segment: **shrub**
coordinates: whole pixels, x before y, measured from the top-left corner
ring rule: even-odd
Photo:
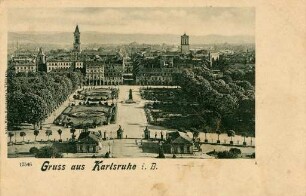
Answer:
[[[41,148],[40,148],[36,154],[36,156],[34,157],[41,158],[62,158],[62,154],[55,149],[55,148],[49,146],[45,146]]]
[[[237,148],[232,148],[228,151],[234,154],[240,155],[241,154],[241,150]]]
[[[35,154],[40,150],[36,147],[31,147],[29,151],[31,154]]]
[[[251,158],[255,158],[255,152],[250,155]]]
[[[217,158],[222,159],[231,159],[239,157],[238,156],[238,155],[233,153],[229,151],[221,151],[223,152],[218,152],[217,154]]]

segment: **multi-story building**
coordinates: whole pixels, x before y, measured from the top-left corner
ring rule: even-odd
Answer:
[[[81,61],[72,61],[68,59],[50,59],[52,60],[48,60],[46,64],[47,66],[47,72],[51,72],[53,70],[65,69],[67,70],[69,69],[74,70],[79,69],[83,69],[84,65],[85,64]]]
[[[173,83],[173,75],[180,72],[180,69],[176,67],[168,68],[170,67],[164,67],[162,68],[142,68],[139,73],[136,77],[136,84],[141,85],[172,85]]]
[[[130,58],[129,57],[125,57],[124,59],[123,57],[123,83],[126,84],[132,84],[134,83],[133,72],[133,65]]]
[[[88,85],[103,85],[105,79],[104,78],[104,68],[105,66],[103,62],[97,61],[87,61],[86,63],[85,61],[86,73],[85,78],[87,86]]]
[[[35,59],[30,59],[26,58],[24,59],[16,59],[12,61],[12,66],[14,67],[15,73],[24,72],[26,73],[31,72],[35,72],[37,71],[37,67],[36,64]]]
[[[47,72],[51,72],[53,70],[63,69],[67,69],[67,70],[72,67],[73,63],[72,61],[66,60],[56,59],[54,59],[47,62]]]
[[[75,67],[73,68],[78,69],[83,69],[84,67],[84,62],[80,61],[76,61],[75,63]]]
[[[108,64],[105,66],[104,75],[104,84],[107,85],[119,85],[123,84],[123,65],[121,64]]]
[[[173,79],[174,75],[183,69],[203,65],[202,61],[203,55],[197,56],[189,51],[189,36],[185,34],[181,36],[181,51],[168,51],[164,49],[165,47],[145,45],[140,45],[131,55],[129,47],[113,48],[109,47],[104,49],[100,48],[96,50],[92,50],[86,49],[81,51],[80,33],[78,25],[77,25],[73,34],[74,38],[73,48],[71,51],[63,50],[53,51],[49,53],[47,58],[41,48],[33,61],[12,61],[15,66],[16,72],[42,71],[49,72],[59,70],[70,70],[72,71],[79,70],[84,74],[87,85],[111,85],[132,84],[149,85],[147,84],[164,85],[169,85],[173,84]],[[129,53],[132,57],[132,59],[129,57]]]

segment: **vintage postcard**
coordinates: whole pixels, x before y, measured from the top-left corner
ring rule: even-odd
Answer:
[[[278,126],[272,128],[265,119],[275,116],[278,120],[270,123],[280,123],[281,111],[274,110],[273,101],[264,96],[275,96],[273,84],[279,73],[275,71],[267,73],[275,63],[266,49],[272,39],[262,38],[269,28],[269,21],[265,21],[262,7],[254,3],[206,5],[198,2],[173,4],[148,4],[144,2],[133,5],[122,2],[122,4],[90,2],[81,4],[65,2],[61,5],[49,4],[34,5],[28,2],[3,2],[0,14],[5,18],[2,22],[5,27],[1,32],[3,43],[1,50],[3,83],[2,99],[3,121],[1,140],[1,188],[4,195],[19,195],[23,193],[34,195],[145,195],[272,195],[279,195],[275,186],[266,187],[265,182],[269,177],[262,173],[266,160],[278,155],[268,155],[275,144],[265,138],[272,134]],[[286,168],[286,174],[305,183],[305,168],[298,177],[293,169]],[[232,183],[235,190],[226,184],[224,190],[214,191],[213,181]],[[306,187],[297,183],[296,195],[305,195]],[[20,190],[11,190],[15,179]],[[97,181],[107,185],[96,189]],[[297,40],[303,35],[296,31]],[[305,165],[305,152],[301,163]],[[244,183],[257,186],[243,186]],[[205,182],[210,188],[204,188]],[[22,186],[27,181],[31,184]]]
[[[135,157],[168,158],[255,158],[255,33],[255,8],[206,8],[73,8],[49,8],[47,13],[41,14],[41,8],[8,8],[8,28],[7,107],[7,137],[8,149],[7,154],[9,158],[35,157],[40,158],[86,158],[90,157],[115,158]],[[32,21],[33,31],[27,26],[21,27],[28,21]],[[204,31],[201,26],[211,26]],[[44,29],[47,22],[49,29]],[[175,17],[181,17],[174,22]],[[153,28],[159,24],[160,28]]]

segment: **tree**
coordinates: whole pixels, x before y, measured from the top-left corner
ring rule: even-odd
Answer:
[[[231,159],[239,157],[238,156],[238,154],[228,151],[221,151],[223,152],[218,152],[217,154],[217,158],[222,159]]]
[[[240,155],[241,154],[241,150],[237,148],[232,148],[228,151],[234,154]]]
[[[45,131],[46,136],[48,137],[48,142],[49,140],[50,135],[52,135],[52,130],[48,129]]]
[[[60,129],[57,131],[60,137],[60,142],[61,140],[61,138],[62,130]]]
[[[74,132],[75,134],[76,130],[73,126],[70,130],[70,133],[72,133],[72,139],[76,138],[75,137]]]
[[[35,138],[35,142],[36,140],[36,139],[39,134],[39,130],[35,129],[34,132]]]
[[[31,154],[35,154],[40,150],[36,147],[31,147],[29,151]]]
[[[229,130],[227,133],[228,137],[232,138],[231,139],[230,144],[233,144],[232,137],[236,136],[235,135],[235,132],[233,130]]]
[[[10,90],[14,92],[11,92],[8,90],[7,101],[7,107],[8,113],[7,111],[8,128],[10,131],[11,127],[12,127],[17,124],[17,125],[24,121],[25,116],[23,114],[22,116],[23,112],[21,109],[23,106],[23,100],[24,94],[19,90]],[[14,87],[8,86],[9,89]],[[19,86],[18,88],[20,88]]]
[[[10,139],[10,144],[11,142],[12,137],[15,135],[15,134],[11,132],[9,132],[8,135]]]
[[[23,98],[23,107],[22,109],[25,120],[26,121],[34,125],[36,125],[47,117],[47,106],[43,99],[40,97],[34,94],[30,93],[25,93],[24,97]]]
[[[25,74],[21,73],[15,74],[13,70],[8,69],[7,85],[7,109],[8,113],[7,118],[9,131],[14,125],[18,125],[23,122],[33,123],[34,127],[38,125],[57,107],[63,102],[72,91],[74,89],[79,85],[83,79],[81,72],[74,72],[60,71],[56,73],[51,72],[49,73],[37,73]]]
[[[26,135],[26,133],[24,132],[20,132],[20,137],[23,137],[23,141],[24,143],[24,138]]]
[[[218,129],[216,132],[218,136],[217,144],[218,143],[220,143],[219,137],[221,133],[220,129],[219,131]]]

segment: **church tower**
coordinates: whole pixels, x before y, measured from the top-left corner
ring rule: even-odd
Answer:
[[[46,59],[46,57],[42,49],[43,48],[39,48],[39,51],[36,58],[36,70],[39,72],[47,72]]]
[[[78,54],[81,50],[80,45],[80,32],[77,24],[74,34],[74,41],[73,48],[74,52],[78,52]]]
[[[181,36],[181,53],[185,54],[189,53],[189,36],[184,33],[185,34]]]

